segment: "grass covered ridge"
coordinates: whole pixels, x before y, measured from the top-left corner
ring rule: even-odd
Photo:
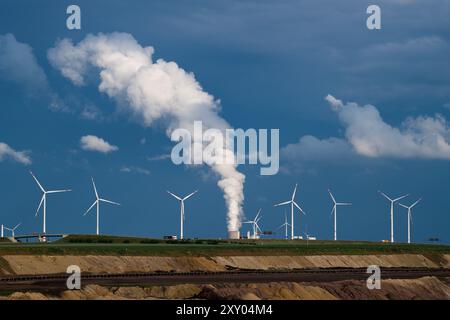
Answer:
[[[147,238],[87,235],[71,235],[58,241],[49,243],[0,243],[0,255],[32,254],[37,255],[118,255],[163,256],[207,256],[258,255],[353,255],[376,254],[421,254],[432,257],[441,254],[450,254],[450,246],[446,245],[389,243],[354,241],[335,241],[277,240],[230,240],[208,239],[178,240],[167,240]]]

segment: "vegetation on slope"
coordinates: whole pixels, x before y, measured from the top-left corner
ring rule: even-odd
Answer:
[[[450,254],[450,246],[445,245],[388,243],[351,241],[317,241],[295,240],[229,240],[207,239],[177,240],[167,240],[146,238],[88,235],[71,235],[58,241],[50,243],[0,243],[0,255],[15,254],[62,255],[130,255],[177,256],[186,255],[190,256],[245,255],[319,255],[323,254],[342,255],[369,254],[399,254],[404,253],[421,254],[438,259],[438,254]]]

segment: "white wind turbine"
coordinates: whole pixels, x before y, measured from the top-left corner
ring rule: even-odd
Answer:
[[[294,206],[298,208],[302,214],[303,213],[305,216],[306,214],[300,206],[296,203],[294,199],[296,194],[297,186],[297,184],[295,184],[295,187],[292,195],[291,200],[287,201],[274,205],[275,206],[280,206],[290,204],[291,206],[291,239],[294,239]]]
[[[185,210],[184,201],[186,200],[198,192],[198,189],[190,194],[182,198],[176,195],[169,191],[166,191],[175,198],[180,201],[180,239],[182,240],[184,237],[184,226],[185,214]]]
[[[328,191],[333,202],[334,203],[333,208],[331,214],[333,215],[334,213],[334,239],[336,242],[337,238],[337,206],[342,205],[342,206],[351,205],[351,203],[344,203],[336,202],[336,201],[330,189],[328,189]]]
[[[4,227],[4,229],[11,231],[13,239],[15,236],[15,230],[22,224],[20,223],[18,224],[13,228]]]
[[[384,193],[380,191],[377,191],[388,200],[390,201],[390,223],[391,221],[390,228],[390,242],[393,243],[394,243],[394,203],[408,196],[409,194],[404,195],[400,197],[393,199],[392,199],[389,197]]]
[[[58,190],[52,190],[46,191],[32,172],[30,170],[30,173],[36,182],[43,193],[42,197],[35,215],[37,216],[40,208],[43,204],[43,232],[45,235],[46,231],[46,210],[47,194],[58,193],[67,192],[71,191],[70,189]]]
[[[411,242],[410,231],[411,230],[410,226],[412,222],[412,216],[411,211],[413,207],[419,203],[422,199],[423,198],[421,198],[416,201],[416,202],[409,206],[404,205],[400,203],[398,204],[401,206],[407,209],[408,229],[408,244],[412,243]]]
[[[279,226],[277,230],[283,228],[284,226],[285,230],[285,239],[289,238],[288,237],[288,226],[292,226],[288,223],[286,212],[285,215],[285,220],[283,224]]]
[[[92,177],[92,182],[94,191],[95,193],[96,199],[89,209],[84,213],[84,216],[89,213],[89,212],[96,204],[96,234],[99,235],[99,220],[100,202],[103,202],[112,204],[120,206],[120,204],[119,203],[104,199],[99,197],[94,180]]]
[[[261,218],[260,213],[261,213],[261,209],[259,209],[257,214],[253,220],[250,220],[243,223],[248,224],[252,224],[253,230],[253,239],[257,239],[259,238],[258,233],[258,229],[260,233],[262,231],[259,226],[258,223]]]

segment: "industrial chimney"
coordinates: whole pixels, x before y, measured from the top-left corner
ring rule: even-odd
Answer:
[[[240,239],[240,235],[239,231],[228,231],[228,239]]]

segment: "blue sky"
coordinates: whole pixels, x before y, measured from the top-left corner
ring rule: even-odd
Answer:
[[[226,206],[216,178],[208,168],[176,166],[164,156],[173,146],[159,121],[149,126],[123,110],[116,101],[98,90],[99,72],[89,70],[87,85],[76,86],[49,61],[47,53],[60,39],[69,38],[76,45],[89,34],[121,32],[130,34],[141,47],[154,47],[154,60],[174,61],[185,70],[193,73],[205,92],[220,100],[220,116],[235,128],[280,128],[280,172],[275,176],[260,176],[258,167],[243,165],[237,169],[246,175],[244,191],[244,213],[249,219],[262,207],[262,229],[273,230],[284,221],[284,209],[274,208],[273,203],[287,200],[296,181],[300,186],[297,198],[307,213],[295,227],[323,239],[332,238],[331,201],[326,191],[330,187],[338,199],[352,202],[353,206],[339,209],[338,238],[380,240],[389,237],[389,203],[376,192],[380,189],[393,196],[409,193],[408,204],[423,196],[423,200],[414,210],[413,240],[421,242],[432,236],[450,243],[449,156],[450,129],[447,120],[450,115],[450,2],[445,0],[421,1],[406,0],[377,1],[382,11],[382,30],[370,31],[365,26],[369,1],[223,1],[77,1],[82,13],[82,30],[70,31],[65,28],[67,1],[2,1],[0,13],[0,147],[0,224],[13,225],[22,221],[21,232],[41,231],[42,216],[34,217],[41,194],[27,171],[32,169],[47,188],[71,187],[74,192],[48,197],[48,232],[95,233],[95,215],[82,216],[94,199],[89,177],[94,176],[100,192],[107,198],[122,203],[122,207],[102,206],[101,233],[158,237],[179,232],[179,205],[165,193],[167,189],[182,195],[199,188],[199,193],[186,203],[186,235],[192,237],[224,237],[226,233]],[[86,134],[98,136],[119,149],[107,153],[84,150],[79,141]],[[404,208],[396,207],[395,230],[397,241],[406,240],[406,214]],[[336,110],[325,98],[328,94],[343,102]]]

